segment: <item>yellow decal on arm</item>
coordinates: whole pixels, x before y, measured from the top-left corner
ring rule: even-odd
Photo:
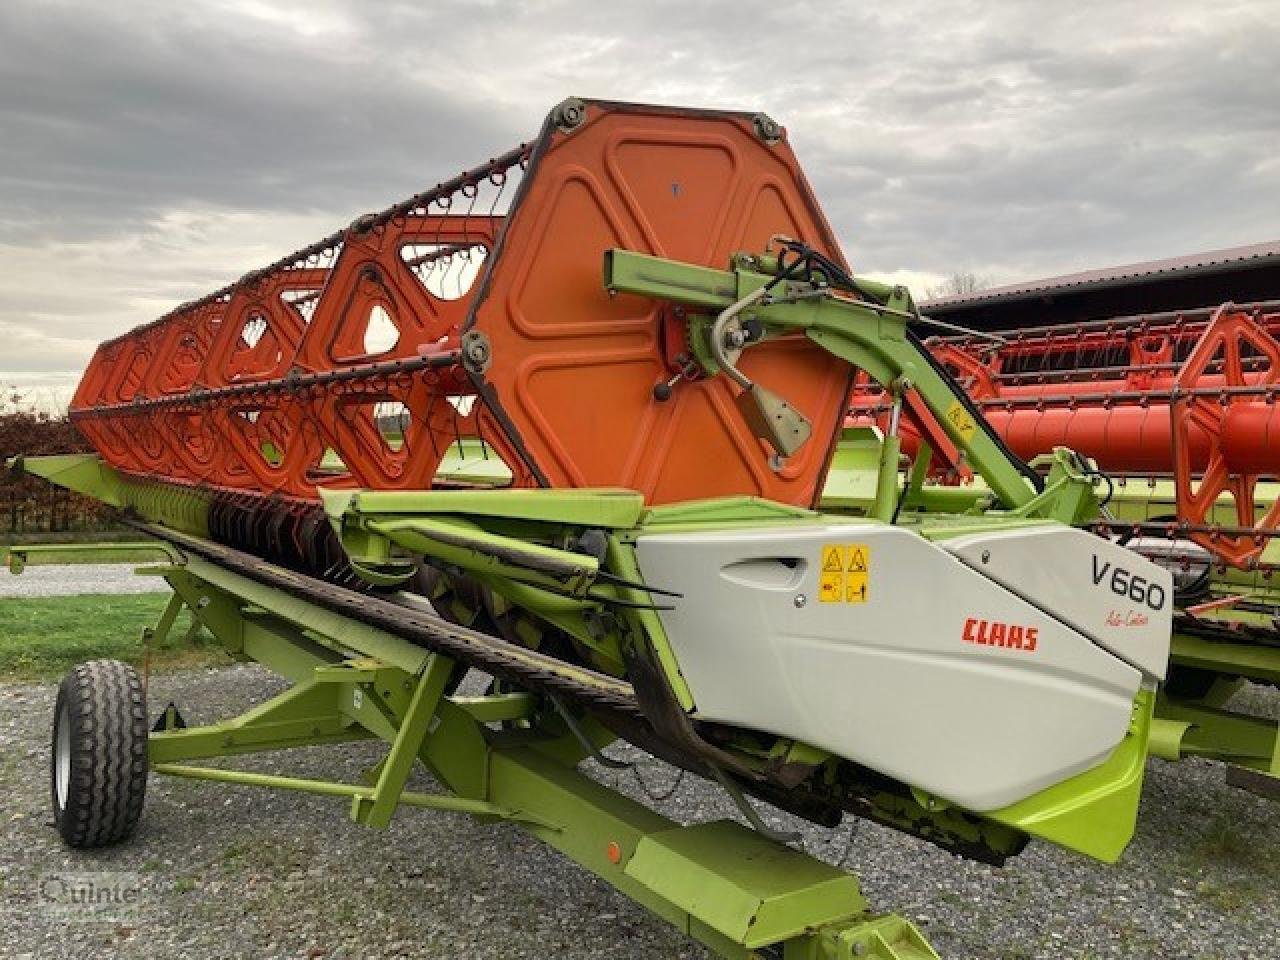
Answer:
[[[967,441],[976,434],[978,427],[970,412],[960,401],[956,400],[948,408],[945,413],[945,418],[960,437]]]

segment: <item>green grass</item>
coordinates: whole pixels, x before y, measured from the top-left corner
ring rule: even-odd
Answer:
[[[1248,861],[1254,846],[1249,839],[1230,818],[1224,815],[1218,815],[1206,828],[1195,848],[1197,854],[1203,858],[1222,862],[1241,861]]]
[[[0,598],[0,681],[30,681],[56,678],[77,663],[94,658],[115,658],[140,666],[144,655],[141,637],[143,628],[154,625],[167,601],[167,594],[95,595],[42,598]],[[184,640],[191,620],[184,610],[165,644],[153,647],[151,664],[153,671],[229,663],[227,656],[210,635],[202,631],[189,643]]]
[[[1277,882],[1280,878],[1280,856],[1266,842],[1259,842],[1254,832],[1258,825],[1236,822],[1224,813],[1206,821],[1198,839],[1182,853],[1182,866],[1196,882],[1195,896],[1226,914],[1234,914],[1250,908],[1264,898],[1272,896]]]

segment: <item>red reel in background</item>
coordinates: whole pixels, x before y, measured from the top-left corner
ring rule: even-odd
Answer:
[[[1171,407],[1175,486],[1180,520],[1196,526],[1217,526],[1214,512],[1222,495],[1229,493],[1234,501],[1236,527],[1274,529],[1280,517],[1280,501],[1273,503],[1262,518],[1257,517],[1255,490],[1268,456],[1268,425],[1275,410],[1270,388],[1280,383],[1280,344],[1248,313],[1229,304],[1221,306],[1177,375]],[[1256,562],[1267,541],[1255,535],[1212,531],[1190,532],[1191,539],[1233,565],[1244,567]],[[1208,461],[1197,480],[1192,454],[1192,432],[1197,430],[1210,441]],[[1207,387],[1211,371],[1218,374]],[[1264,430],[1256,429],[1260,417]]]

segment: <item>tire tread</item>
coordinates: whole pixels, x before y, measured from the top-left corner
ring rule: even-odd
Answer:
[[[70,723],[71,764],[66,807],[59,809],[56,782],[51,770],[52,799],[57,826],[64,841],[73,848],[94,848],[116,843],[130,835],[138,822],[146,796],[148,726],[145,699],[139,677],[133,668],[118,660],[94,660],[80,664],[67,674],[59,689],[55,718],[53,765],[56,769],[57,722],[65,703]]]

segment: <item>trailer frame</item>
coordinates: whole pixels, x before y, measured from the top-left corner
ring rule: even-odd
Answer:
[[[937,955],[916,927],[898,915],[872,913],[855,876],[728,819],[683,826],[588,776],[577,766],[616,738],[589,714],[568,725],[549,696],[496,689],[479,696],[445,692],[464,664],[380,627],[346,616],[171,544],[151,542],[166,558],[140,571],[162,577],[174,592],[155,626],[144,631],[143,643],[163,643],[183,608],[236,659],[256,662],[289,681],[288,689],[236,716],[200,726],[185,726],[178,704],[164,706],[147,741],[150,773],[243,786],[290,790],[348,799],[353,821],[386,830],[402,807],[414,807],[515,824],[724,958],[758,960],[936,960]],[[304,778],[204,763],[240,756],[372,740],[384,741],[387,753],[357,782]],[[409,777],[420,762],[441,787],[435,792],[409,789]],[[33,545],[15,547],[16,566],[47,549]],[[301,576],[275,567],[277,577]]]

